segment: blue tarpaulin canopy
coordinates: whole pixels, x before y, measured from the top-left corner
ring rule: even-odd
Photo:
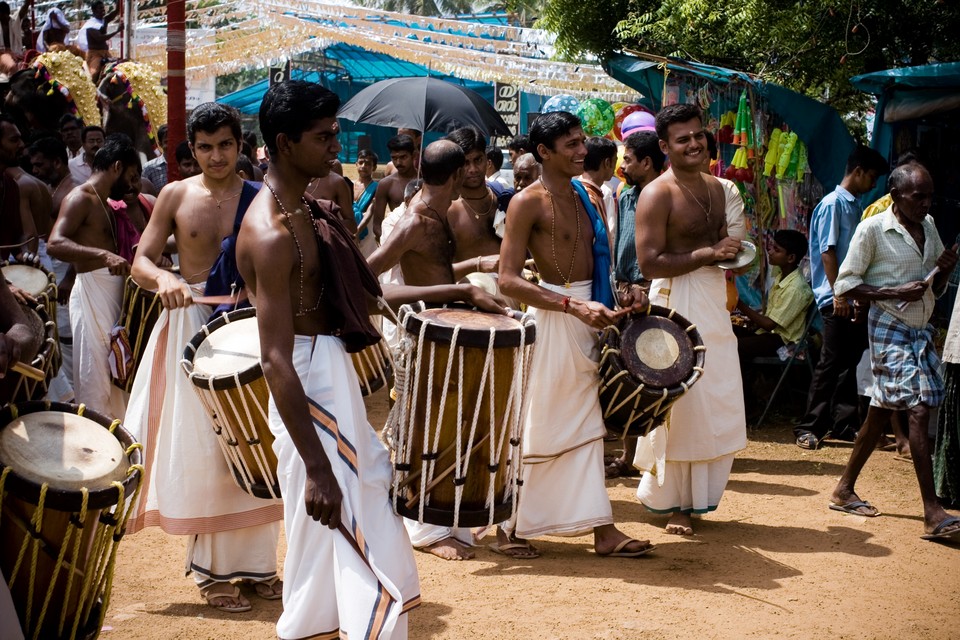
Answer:
[[[617,53],[605,63],[605,68],[612,77],[642,93],[655,111],[663,105],[664,71],[692,74],[719,85],[750,86],[757,95],[767,103],[768,109],[785,122],[807,145],[811,171],[826,189],[830,190],[842,180],[847,158],[855,146],[855,142],[836,110],[811,98],[743,72],[672,58],[655,61]]]

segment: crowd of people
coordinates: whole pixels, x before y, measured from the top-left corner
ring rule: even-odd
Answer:
[[[946,385],[928,321],[957,264],[957,246],[944,246],[929,213],[935,185],[917,158],[903,158],[889,176],[889,204],[864,221],[859,199],[889,167],[877,152],[860,147],[850,156],[844,180],[813,210],[809,240],[795,230],[778,230],[759,244],[775,274],[764,309],[728,301],[729,281],[717,264],[741,257],[748,231],[738,186],[710,173],[719,150],[698,106],[679,104],[661,109],[654,129],[624,131],[620,179],[615,179],[618,146],[609,139],[586,137],[576,116],[565,112],[542,114],[507,146],[514,175],[505,174],[503,152],[474,127],[464,127],[424,146],[422,132],[403,128],[387,143],[389,165],[370,149],[357,154],[355,182],[341,175],[337,96],[317,84],[288,80],[269,87],[258,114],[267,159],[257,162],[258,141],[230,107],[208,102],[189,114],[185,144],[175,152],[180,179],[169,183],[166,157],[143,164],[130,139],[64,116],[58,136],[25,141],[13,120],[0,114],[0,167],[4,181],[1,246],[12,261],[42,264],[58,278],[63,358],[58,396],[122,419],[146,452],[143,489],[129,523],[130,534],[152,525],[188,538],[186,566],[204,600],[222,612],[244,612],[253,606],[239,585],[266,599],[284,599],[278,637],[406,637],[406,613],[420,603],[414,548],[451,560],[470,560],[484,532],[397,517],[388,498],[392,469],[389,450],[370,426],[350,355],[384,339],[397,349],[403,331],[381,315],[407,302],[461,302],[497,315],[523,306],[535,316],[537,334],[521,440],[522,488],[514,517],[497,524],[491,550],[522,561],[538,558],[535,537],[592,534],[597,556],[634,559],[654,551],[652,543],[627,536],[616,526],[605,480],[618,475],[641,475],[636,497],[651,513],[664,514],[667,534],[693,535],[695,517],[719,508],[736,453],[747,445],[744,376],[754,357],[773,355],[801,339],[815,307],[823,318],[823,343],[805,415],[796,428],[796,445],[813,450],[830,434],[855,440],[849,462],[829,508],[871,518],[880,512],[853,489],[860,471],[890,425],[914,463],[923,504],[923,536],[933,539],[960,536],[960,521],[942,507],[960,502],[957,372],[960,314],[955,306],[945,349]],[[212,420],[179,367],[185,345],[219,310],[255,305],[262,367],[271,392],[268,411],[282,500],[253,497],[238,486],[221,455]],[[675,403],[665,423],[643,438],[624,438],[624,456],[605,461],[607,430],[598,394],[599,333],[654,303],[674,310],[695,324],[709,355],[701,380]],[[130,394],[111,381],[111,335],[120,318],[126,276],[157,295],[164,308],[150,334]],[[29,295],[6,285],[0,292],[0,373],[32,356],[27,326],[17,303]],[[868,411],[861,420],[854,372],[866,350],[873,374]],[[931,410],[944,402],[934,450],[927,435]],[[282,580],[276,563],[280,520],[288,540]],[[804,278],[803,259],[809,258],[811,283]],[[733,326],[733,309],[748,323]],[[536,282],[524,273],[535,264]]]
[[[115,59],[116,53],[110,51],[110,41],[123,31],[122,24],[110,27],[119,15],[119,3],[108,13],[103,0],[93,0],[88,7],[89,17],[74,31],[70,22],[60,7],[51,7],[41,16],[35,16],[34,0],[24,0],[15,15],[8,2],[0,2],[0,31],[2,35],[2,45],[0,49],[0,82],[4,82],[18,70],[26,68],[37,55],[49,52],[70,51],[84,60],[84,66],[92,81],[97,82],[107,61]]]

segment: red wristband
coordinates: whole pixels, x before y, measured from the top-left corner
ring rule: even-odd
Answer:
[[[568,296],[567,296],[562,299],[561,304],[562,311],[567,314],[571,298],[572,297]]]

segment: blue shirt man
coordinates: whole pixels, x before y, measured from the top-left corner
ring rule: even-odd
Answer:
[[[822,254],[833,248],[835,252],[837,265],[842,263],[857,225],[862,215],[862,208],[858,199],[842,185],[838,185],[835,190],[823,198],[813,211],[809,229],[809,249],[811,277],[816,303],[821,309],[833,302],[833,287],[825,272]]]

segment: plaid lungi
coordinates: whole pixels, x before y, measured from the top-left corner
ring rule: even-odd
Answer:
[[[930,407],[940,406],[944,397],[944,384],[939,372],[941,362],[934,345],[932,324],[920,329],[912,328],[889,313],[876,307],[871,307],[868,318],[868,328],[872,368],[876,381],[870,405],[888,409],[900,410],[914,407],[922,403]]]

